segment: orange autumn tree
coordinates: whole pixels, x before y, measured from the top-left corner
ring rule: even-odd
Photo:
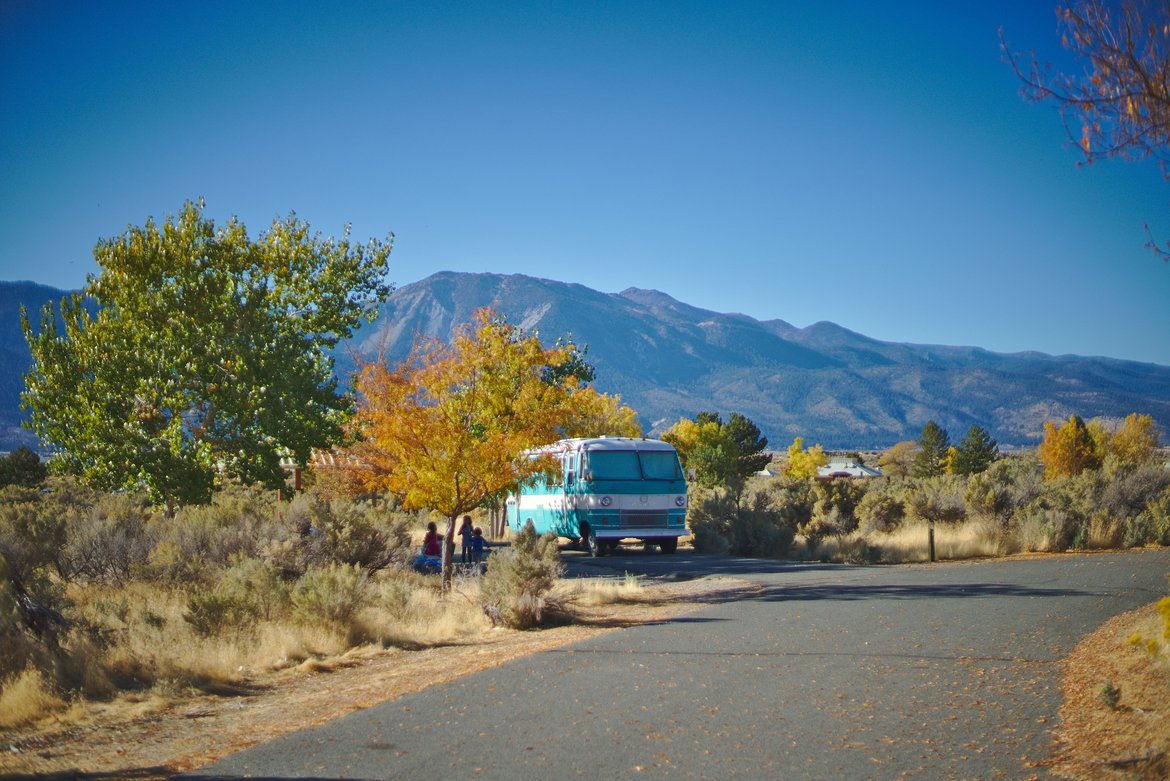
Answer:
[[[1087,469],[1098,469],[1101,464],[1101,455],[1089,428],[1079,416],[1071,415],[1067,422],[1059,426],[1051,420],[1044,423],[1045,435],[1037,450],[1038,458],[1044,466],[1046,479],[1077,475]]]
[[[443,549],[443,583],[449,587],[456,518],[478,507],[487,498],[550,466],[546,461],[526,458],[525,451],[555,441],[581,421],[576,409],[591,410],[600,405],[595,390],[582,388],[582,376],[590,373],[572,343],[545,349],[537,337],[525,334],[496,317],[489,309],[480,309],[471,323],[459,330],[449,344],[433,339],[418,343],[407,360],[393,370],[378,362],[363,365],[355,383],[360,397],[355,423],[362,440],[354,447],[353,478],[366,489],[391,491],[409,508],[427,508],[448,518]]]

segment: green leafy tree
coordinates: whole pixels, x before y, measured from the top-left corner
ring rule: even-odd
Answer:
[[[952,470],[954,474],[967,475],[977,474],[986,470],[995,460],[998,456],[998,445],[987,430],[976,424],[973,424],[960,443],[952,463]]]
[[[741,485],[745,479],[758,472],[770,462],[770,455],[763,452],[767,445],[767,440],[752,421],[739,413],[731,413],[726,423],[719,414],[711,411],[701,411],[692,419],[683,418],[662,435],[663,440],[672,443],[679,452],[684,468],[695,471],[697,480],[701,485],[708,487]]]
[[[679,454],[682,465],[689,472],[693,472],[697,483],[704,487],[728,486],[738,479],[738,447],[715,413],[700,413],[693,419],[682,418],[662,435],[662,439],[675,447]]]
[[[932,420],[924,426],[922,433],[917,441],[919,449],[914,459],[911,469],[912,477],[928,477],[937,476],[945,473],[948,454],[950,445],[948,432]]]
[[[765,452],[768,442],[754,422],[741,414],[733,412],[729,414],[725,427],[739,452],[737,470],[740,477],[745,479],[760,472],[771,462],[771,455]]]
[[[21,446],[0,459],[0,488],[13,485],[31,488],[38,486],[47,478],[47,468],[41,461],[39,456],[26,446]]]
[[[293,214],[253,240],[235,217],[222,226],[205,217],[201,203],[186,203],[179,214],[98,242],[93,252],[102,274],[90,277],[85,290],[61,301],[62,331],[58,332],[51,304],[42,309],[39,331],[22,311],[22,326],[34,360],[21,402],[30,415],[30,427],[59,453],[52,468],[73,473],[103,489],[146,488],[153,502],[207,503],[221,474],[272,487],[283,486],[282,454],[305,464],[313,450],[339,441],[351,401],[339,391],[329,350],[349,335],[390,291],[385,279],[392,239],[353,245],[346,230],[341,239],[323,239]],[[94,315],[83,304],[87,297],[98,306]]]

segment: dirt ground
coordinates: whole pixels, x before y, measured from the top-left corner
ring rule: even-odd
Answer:
[[[363,647],[336,659],[308,662],[298,667],[240,682],[229,691],[182,699],[123,700],[92,705],[64,721],[0,733],[0,777],[30,776],[65,779],[159,779],[199,767],[238,750],[524,656],[630,626],[665,620],[754,589],[743,581],[707,578],[693,581],[649,583],[637,600],[595,607],[578,607],[575,624],[526,632],[496,628],[466,643],[412,650]],[[1063,664],[1063,701],[1051,769],[1056,776],[1085,781],[1101,779],[1170,780],[1170,664],[1151,665],[1145,651],[1127,642],[1136,631],[1149,638],[1161,633],[1161,621],[1152,605],[1114,618],[1082,641]],[[1100,692],[1107,682],[1121,691],[1116,708],[1109,708]]]
[[[1165,659],[1152,665],[1147,651],[1129,644],[1129,640],[1136,632],[1147,638],[1161,636],[1163,624],[1153,605],[1115,617],[1081,642],[1063,664],[1063,697],[1053,773],[1080,781],[1117,779],[1159,781],[1170,779],[1170,664]],[[1116,707],[1110,708],[1101,692],[1108,683],[1120,691]]]

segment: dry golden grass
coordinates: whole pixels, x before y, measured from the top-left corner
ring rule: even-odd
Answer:
[[[293,667],[316,664],[360,646],[416,648],[455,643],[484,632],[490,625],[479,604],[479,579],[458,577],[450,594],[440,594],[436,579],[405,573],[395,577],[380,577],[371,582],[371,601],[347,626],[307,625],[285,615],[207,637],[199,635],[184,618],[189,593],[135,582],[124,586],[71,586],[68,593],[77,623],[91,627],[100,639],[93,641],[81,630],[71,633],[65,643],[74,650],[53,666],[57,679],[32,669],[0,682],[0,726],[10,727],[50,717],[65,723],[72,719],[64,691],[71,691],[70,697],[99,701],[124,698],[136,708],[163,709],[198,692],[232,692],[253,677]]]
[[[823,537],[814,551],[809,552],[805,538],[798,537],[794,552],[798,557],[834,561],[862,560],[886,564],[925,562],[929,560],[929,529],[925,522],[908,522],[891,533],[871,532],[864,534],[855,532],[842,538]],[[960,524],[937,524],[935,530],[935,549],[937,560],[960,560],[1003,555],[1001,544],[992,530],[979,521]],[[863,544],[871,549],[869,556],[862,555]]]
[[[552,599],[565,601],[589,607],[599,607],[607,605],[640,603],[652,599],[644,586],[643,577],[628,574],[623,578],[591,578],[560,582],[552,595]]]
[[[49,714],[60,712],[66,708],[66,702],[54,692],[42,673],[35,669],[28,669],[14,677],[0,683],[0,728],[11,728],[30,723]]]

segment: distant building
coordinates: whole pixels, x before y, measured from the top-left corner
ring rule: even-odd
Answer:
[[[878,469],[863,465],[858,459],[851,457],[838,457],[834,456],[825,466],[818,467],[817,474],[817,480],[831,480],[839,478],[869,478],[882,476],[882,472]]]

